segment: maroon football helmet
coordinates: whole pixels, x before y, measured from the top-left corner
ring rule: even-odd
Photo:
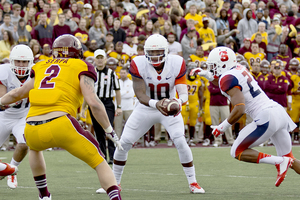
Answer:
[[[270,62],[267,60],[262,60],[260,64],[260,67],[262,68],[266,67],[264,68],[270,68]]]
[[[238,63],[242,62],[240,61],[245,61],[245,60],[244,56],[243,56],[239,54],[236,56],[236,58]]]
[[[68,34],[64,34],[55,39],[54,43],[53,41],[52,52],[54,57],[57,58],[83,58],[82,47],[81,43],[75,36]]]
[[[294,58],[290,60],[289,65],[293,65],[298,67],[300,63],[299,62],[296,58]]]
[[[113,57],[109,57],[106,62],[106,66],[111,69],[113,70],[117,70],[116,69],[118,65],[118,60],[117,59]]]
[[[250,71],[250,68],[248,62],[244,60],[242,60],[239,64],[245,67]]]

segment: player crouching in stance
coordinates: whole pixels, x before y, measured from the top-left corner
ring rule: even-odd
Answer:
[[[0,180],[1,180],[5,177],[11,175],[13,175],[17,173],[18,169],[16,166],[6,163],[0,163]]]
[[[191,150],[186,142],[184,134],[184,125],[182,117],[179,109],[175,115],[170,115],[164,111],[162,104],[166,99],[175,99],[176,89],[179,95],[178,101],[180,105],[188,100],[188,95],[186,81],[186,67],[184,59],[177,55],[167,55],[168,51],[168,42],[162,35],[154,34],[149,37],[145,43],[145,56],[136,56],[131,63],[129,71],[132,77],[134,91],[139,101],[125,125],[120,141],[124,150],[120,150],[116,149],[114,157],[113,171],[116,177],[118,185],[120,183],[123,172],[128,156],[128,152],[136,141],[141,137],[156,123],[160,123],[166,128],[178,151],[180,161],[189,183],[190,193],[205,193],[204,189],[199,186],[196,180],[195,169],[193,163],[193,158]],[[96,193],[101,193],[104,191],[100,188]]]
[[[30,76],[31,80],[19,88],[13,90],[3,96],[0,100],[0,105],[7,105],[21,99],[29,97],[30,101],[30,108],[26,119],[25,134],[26,141],[29,148],[29,161],[36,185],[39,191],[39,200],[51,200],[51,196],[47,188],[46,171],[46,166],[42,151],[52,147],[61,147],[85,162],[91,167],[96,170],[100,183],[106,190],[110,200],[117,200],[121,199],[119,190],[113,172],[105,160],[99,148],[99,144],[90,132],[83,130],[75,118],[77,112],[77,108],[81,106],[83,97],[89,105],[95,117],[109,135],[109,137],[115,141],[117,146],[121,148],[108,119],[105,109],[103,105],[94,92],[94,83],[97,78],[94,66],[82,60],[82,47],[80,42],[76,37],[67,34],[59,37],[53,43],[53,51],[54,58],[42,61],[33,66]]]
[[[16,139],[17,143],[13,156],[10,163],[15,166],[19,166],[22,161],[27,154],[28,150],[24,137],[24,128],[26,123],[25,119],[29,109],[29,103],[28,98],[24,98],[19,102],[12,104],[8,106],[1,106],[2,111],[0,113],[0,147],[12,133]],[[0,97],[6,93],[12,90],[21,86],[30,80],[29,74],[32,66],[34,58],[32,51],[28,46],[24,45],[16,45],[12,50],[10,54],[10,64],[4,64],[0,66]],[[17,187],[17,175],[7,176],[7,184],[9,188],[14,189]]]
[[[300,174],[300,164],[299,160],[295,159],[292,153],[291,139],[289,134],[296,126],[281,105],[269,99],[247,69],[237,63],[235,53],[230,49],[226,47],[218,47],[211,51],[207,60],[208,67],[209,71],[204,71],[198,68],[190,72],[205,77],[220,87],[221,93],[230,100],[233,108],[228,118],[217,126],[212,126],[214,135],[218,136],[222,134],[236,122],[244,113],[249,114],[253,121],[241,130],[231,149],[231,156],[241,161],[255,163],[265,163],[275,165],[278,173],[275,185],[278,187],[285,178],[288,168],[290,167]],[[277,156],[266,154],[253,149],[252,148],[264,142],[270,138],[277,150]]]

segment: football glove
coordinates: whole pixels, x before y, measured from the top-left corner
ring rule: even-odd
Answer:
[[[231,124],[228,123],[227,119],[225,120],[220,124],[216,126],[217,125],[211,125],[212,130],[213,128],[212,134],[216,137],[220,136],[221,135],[230,127],[231,127]]]
[[[195,68],[193,69],[192,69],[189,75],[191,76],[196,75],[202,76],[203,77],[210,81],[213,81],[214,79],[213,75],[210,71],[206,70],[202,70],[201,68]]]
[[[123,147],[122,147],[118,137],[114,130],[110,133],[106,133],[106,137],[110,139],[110,140],[114,142],[115,147],[119,150],[124,150]]]
[[[172,99],[175,100],[179,103],[180,107],[179,111],[177,111],[179,112],[175,114],[174,117],[180,114],[180,113],[182,109],[182,101],[180,99],[174,98]]]

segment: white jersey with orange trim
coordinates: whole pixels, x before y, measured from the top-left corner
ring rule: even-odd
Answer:
[[[269,107],[276,106],[277,103],[270,99],[268,97],[259,86],[256,81],[250,73],[244,66],[239,65],[232,69],[227,71],[220,77],[219,82],[220,89],[223,95],[227,97],[230,101],[230,96],[226,92],[234,87],[238,87],[242,92],[244,96],[245,100],[245,113],[249,115],[253,120],[259,112],[263,109]]]
[[[171,99],[175,97],[176,93],[175,84],[186,84],[186,77],[185,79],[186,67],[185,62],[183,58],[177,55],[168,55],[166,58],[163,70],[159,75],[154,67],[150,64],[145,56],[137,56],[132,60],[129,72],[134,77],[143,79],[146,85],[146,95],[150,97],[151,99],[155,99],[159,100],[165,98]],[[184,80],[181,78],[184,77]]]
[[[3,64],[1,65],[0,66],[0,84],[4,85],[7,89],[7,93],[8,92],[16,88],[17,88],[21,87],[24,83],[30,80],[30,79],[29,75],[27,79],[23,84],[12,71],[10,67],[10,64]],[[29,108],[29,103],[28,98],[22,100],[22,103],[13,107],[9,108],[1,112],[5,112],[5,116],[12,116],[15,118],[21,118],[26,116],[28,112]]]

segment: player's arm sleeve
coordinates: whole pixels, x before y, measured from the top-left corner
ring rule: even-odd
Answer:
[[[84,61],[87,66],[87,70],[80,72],[78,76],[79,80],[80,80],[81,75],[83,75],[87,76],[91,78],[96,82],[97,80],[97,75],[95,69],[95,67],[91,64],[87,62]]]
[[[235,87],[239,89],[240,91],[242,90],[242,86],[240,85],[238,80],[235,76],[228,74],[221,78],[220,83],[220,88],[222,91],[227,93],[230,90]]]
[[[2,97],[6,92],[7,94],[7,87],[6,86],[2,84],[1,79],[0,82],[0,97]]]
[[[139,72],[136,64],[134,60],[132,61],[131,61],[130,65],[129,72],[131,75],[132,76],[137,78],[142,79],[142,77]]]
[[[180,71],[177,76],[175,80],[175,85],[180,84],[187,84],[186,79],[186,75],[185,77],[186,71],[186,65],[184,60],[183,58],[182,64],[180,70]]]

